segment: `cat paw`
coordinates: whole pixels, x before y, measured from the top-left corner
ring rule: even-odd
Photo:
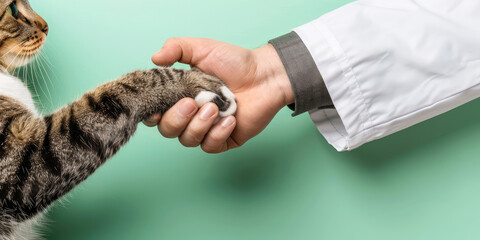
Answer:
[[[234,114],[237,109],[237,105],[234,94],[225,86],[221,86],[219,92],[217,93],[209,91],[203,91],[199,92],[195,99],[195,100],[200,107],[204,105],[209,102],[212,102],[216,104],[220,110],[219,117],[223,118]]]

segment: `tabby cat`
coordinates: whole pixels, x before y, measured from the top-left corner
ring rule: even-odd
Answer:
[[[210,101],[217,104],[221,112],[220,116],[232,115],[236,109],[234,96],[219,79],[196,70],[181,70],[169,68],[159,68],[129,73],[116,80],[102,85],[92,91],[88,92],[79,99],[47,116],[41,116],[35,108],[30,92],[20,80],[7,73],[26,63],[15,59],[28,59],[34,56],[43,46],[49,29],[47,23],[33,11],[27,0],[0,0],[0,97],[0,239],[35,239],[31,226],[46,208],[92,174],[102,164],[119,150],[135,132],[138,123],[157,112],[163,113],[184,96],[195,98],[200,105]]]

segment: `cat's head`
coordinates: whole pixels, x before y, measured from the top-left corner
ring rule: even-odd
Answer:
[[[0,0],[0,67],[4,70],[9,70],[26,64],[41,48],[45,42],[48,31],[48,26],[44,19],[39,16],[31,7],[28,0]]]

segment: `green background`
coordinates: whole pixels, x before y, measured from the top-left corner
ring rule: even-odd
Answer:
[[[49,239],[117,239],[219,240],[364,239],[372,240],[417,239],[480,239],[480,167],[479,148],[480,130],[480,102],[476,101],[441,116],[393,135],[366,145],[352,152],[338,153],[324,140],[306,114],[292,119],[288,109],[283,110],[263,133],[240,149],[218,155],[208,155],[197,149],[183,148],[177,141],[162,138],[156,130],[140,126],[136,136],[112,159],[50,211],[48,226],[43,230]],[[76,1],[54,0],[31,0],[32,7],[48,21],[51,29],[45,51],[53,67],[49,70],[51,98],[40,90],[46,86],[40,76],[36,85],[46,113],[75,99],[104,81],[111,80],[131,70],[152,67],[150,57],[169,37],[190,36],[211,38],[250,48],[259,47],[268,41],[350,1],[318,0],[259,1],[179,0],[175,1],[155,0],[88,0]]]

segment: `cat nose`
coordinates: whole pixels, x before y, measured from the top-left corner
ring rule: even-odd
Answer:
[[[48,25],[44,19],[39,16],[38,16],[34,23],[35,23],[36,27],[46,34],[47,36],[49,29]]]
[[[49,29],[48,24],[45,24],[41,30],[41,31],[45,33],[45,35],[49,35],[48,34]]]

